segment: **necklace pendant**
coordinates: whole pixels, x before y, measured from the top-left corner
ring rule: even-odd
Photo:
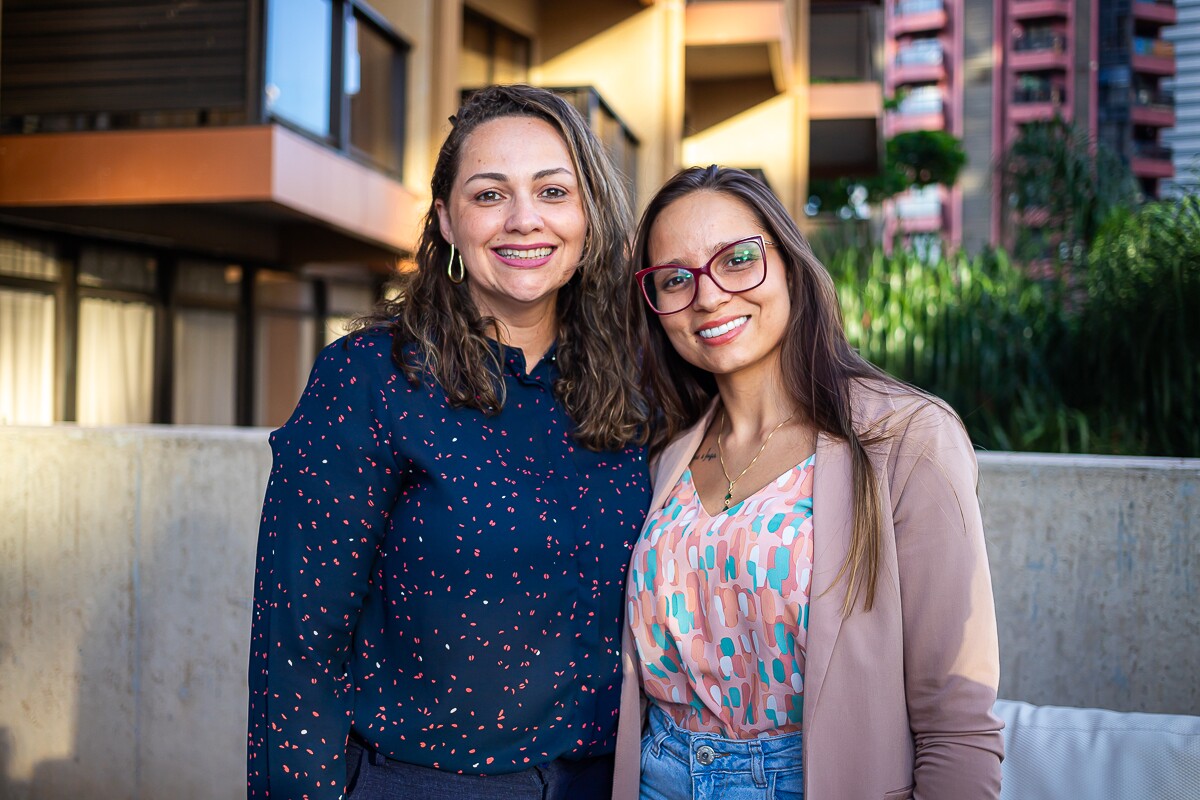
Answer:
[[[732,485],[729,490],[725,496],[723,503],[723,509],[727,510],[731,507],[732,491]]]

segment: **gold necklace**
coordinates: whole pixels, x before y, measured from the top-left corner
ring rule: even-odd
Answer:
[[[725,480],[729,483],[723,503],[723,510],[730,509],[735,483],[742,478],[757,461],[776,432],[791,420],[795,416],[796,410],[777,425],[767,436],[753,458],[746,467],[740,472],[736,478],[730,479],[724,460],[722,442],[723,430],[726,419],[726,413],[722,409],[722,418],[717,437],[717,444],[719,461]]]

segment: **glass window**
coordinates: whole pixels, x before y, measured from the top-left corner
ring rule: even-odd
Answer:
[[[263,312],[258,316],[255,335],[256,351],[254,376],[256,405],[254,419],[255,425],[277,427],[286,422],[295,407],[304,388],[314,360],[316,332],[315,322],[312,318],[278,313]]]
[[[370,312],[374,304],[375,294],[370,287],[355,285],[330,283],[328,287],[327,300],[328,310],[325,320],[324,342],[329,343],[346,334],[349,326],[356,318]]]
[[[286,421],[294,408],[304,387],[316,353],[317,335],[314,283],[291,273],[269,270],[261,270],[256,273],[256,303],[254,381],[254,424],[275,427]]]
[[[198,261],[180,260],[176,274],[175,290],[178,297],[200,300],[237,303],[239,299],[243,272],[241,266]]]
[[[80,256],[78,281],[80,286],[87,287],[119,289],[146,292],[153,292],[155,288],[156,262],[153,258],[142,254],[121,250],[96,247],[83,247]]]
[[[0,424],[48,424],[54,421],[54,365],[55,301],[53,296],[36,292],[0,289]]]
[[[270,115],[283,118],[319,136],[330,135],[331,54],[333,17],[332,0],[269,0],[267,40],[265,107]]]
[[[483,15],[468,9],[464,10],[462,48],[460,52],[459,77],[462,86],[466,88],[477,88],[496,83],[528,83],[531,57],[531,42],[528,38]]]
[[[393,42],[366,20],[354,16],[350,19],[346,39],[347,64],[345,74],[345,91],[350,100],[350,145],[387,170],[399,173],[401,166],[403,117],[402,112],[403,61]]]
[[[79,310],[77,384],[77,421],[86,425],[113,425],[147,423],[152,422],[152,396],[154,337],[154,310],[149,303],[123,302],[93,298],[82,298]]]
[[[57,280],[62,273],[61,262],[56,256],[54,245],[48,242],[37,242],[6,238],[0,238],[0,275],[49,280]]]
[[[173,399],[173,422],[180,424],[234,425],[236,421],[237,318],[234,312],[191,309],[183,309],[176,313],[174,322]]]

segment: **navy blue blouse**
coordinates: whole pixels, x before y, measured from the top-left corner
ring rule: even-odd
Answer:
[[[490,418],[473,409],[452,408],[432,377],[413,386],[391,360],[391,333],[373,330],[342,339],[323,350],[291,420],[271,435],[274,460],[261,519],[251,640],[248,769],[249,796],[338,798],[346,778],[344,749],[350,730],[386,756],[414,764],[476,775],[513,772],[563,757],[587,757],[613,751],[618,703],[624,575],[650,497],[643,448],[597,453],[581,447],[571,436],[573,425],[551,391],[557,373],[553,350],[528,374],[520,351],[510,351],[503,369],[508,398],[502,412]]]

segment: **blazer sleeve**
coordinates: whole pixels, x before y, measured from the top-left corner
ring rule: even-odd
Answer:
[[[353,634],[368,587],[373,564],[399,490],[399,473],[390,443],[390,415],[377,361],[385,349],[350,340],[329,345],[317,360],[306,389],[289,421],[271,435],[273,462],[262,513],[257,552],[250,651],[247,773],[249,798],[340,798],[346,778],[345,748],[351,721],[351,692],[346,667]]]
[[[906,700],[915,744],[914,799],[943,800],[998,798],[1003,752],[1002,722],[992,712],[998,687],[999,661],[995,612],[981,516],[977,496],[977,462],[968,437],[957,417],[936,403],[927,403],[911,416],[892,450],[891,491],[902,608]]]

